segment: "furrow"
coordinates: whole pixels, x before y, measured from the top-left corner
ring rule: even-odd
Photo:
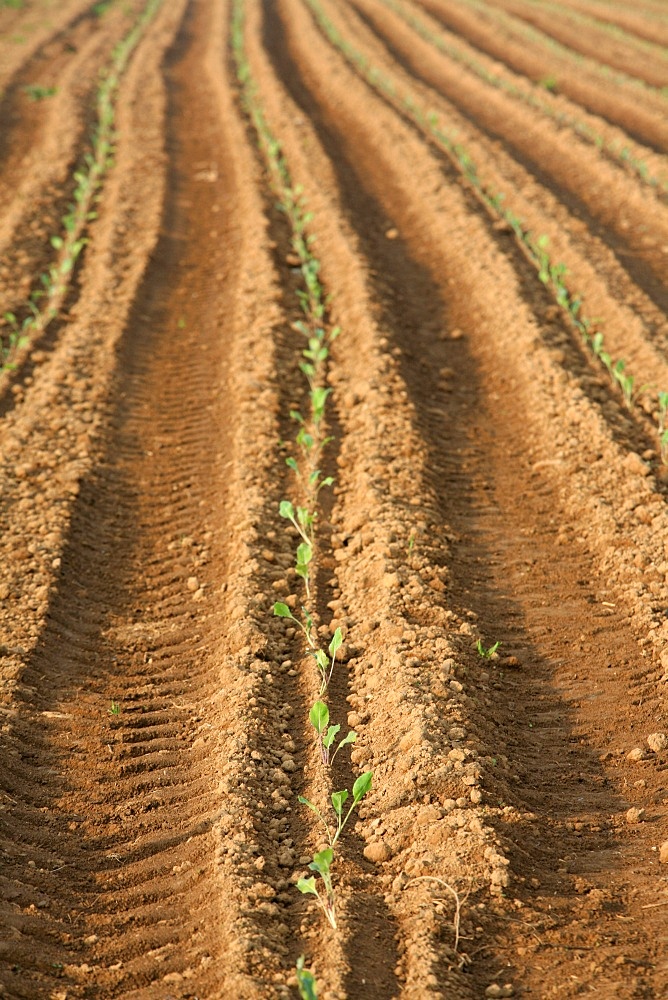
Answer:
[[[605,381],[601,381],[602,366],[596,363],[593,352],[583,352],[581,332],[575,331],[571,313],[549,304],[550,297],[543,293],[534,255],[527,252],[527,243],[538,232],[577,273],[580,283],[577,291],[571,286],[570,295],[586,303],[586,318],[590,308],[600,309],[604,341],[622,353],[624,366],[630,357],[647,379],[645,390],[660,380],[665,369],[665,317],[634,286],[628,276],[597,241],[592,241],[586,228],[576,224],[565,210],[545,188],[531,187],[513,161],[494,156],[469,133],[466,147],[461,147],[440,124],[433,128],[420,104],[429,100],[422,94],[416,103],[414,90],[401,91],[384,71],[378,72],[378,62],[366,63],[367,57],[354,47],[347,56],[356,68],[362,66],[361,76],[421,136],[424,132],[444,165],[444,174],[461,183],[462,176],[473,179],[473,190],[481,195],[483,223],[489,227],[489,214],[495,221],[492,226],[493,239],[506,248],[518,236],[513,255],[527,303],[542,301],[545,312],[543,341],[578,380],[581,390],[596,403],[601,403],[612,432],[622,444],[643,452],[657,445],[657,427],[636,407],[630,414],[632,421],[616,412],[616,402],[604,391]],[[327,33],[340,31],[319,5],[315,10]],[[344,27],[358,39],[365,38],[365,26],[354,22]],[[648,414],[654,411],[657,404],[650,394],[642,403]],[[508,179],[517,187],[506,203]],[[508,220],[521,218],[520,234]],[[504,191],[504,206],[499,211],[500,192]],[[496,173],[500,163],[505,166],[505,173]],[[337,44],[347,45],[345,33]],[[560,318],[567,323],[555,324]],[[465,124],[460,117],[458,127]],[[624,288],[627,298],[620,293]]]
[[[0,12],[3,19],[0,23],[0,102],[4,102],[5,96],[11,91],[15,77],[25,68],[45,57],[53,43],[57,44],[83,21],[94,18],[93,4],[88,0],[65,0],[45,18],[35,4],[11,8]]]
[[[532,38],[529,46],[516,22],[497,13],[491,8],[472,8],[467,4],[455,3],[450,0],[422,0],[419,7],[426,10],[451,31],[461,35],[477,48],[539,84],[552,81],[557,90],[585,109],[620,127],[637,141],[660,153],[664,153],[668,147],[668,131],[665,124],[665,110],[661,101],[646,93],[639,93],[619,80],[602,79],[591,68],[575,64],[563,52],[551,50],[540,38]]]
[[[275,293],[262,213],[252,190],[238,188],[255,171],[224,81],[225,12],[218,4],[192,5],[172,45],[183,4],[168,8],[132,71],[123,109],[116,180],[122,181],[144,114],[154,130],[155,149],[142,137],[142,156],[161,167],[161,126],[167,120],[167,163],[159,242],[145,228],[143,264],[122,338],[97,347],[99,420],[93,440],[81,439],[68,522],[53,525],[44,564],[58,569],[58,585],[45,581],[44,600],[37,606],[32,643],[15,636],[11,705],[29,726],[36,759],[27,768],[15,822],[36,821],[31,789],[39,784],[39,766],[51,771],[48,830],[64,861],[60,891],[36,911],[50,930],[51,953],[71,996],[160,996],[187,983],[207,995],[260,996],[263,982],[274,983],[273,970],[252,970],[264,939],[278,957],[291,930],[267,913],[277,888],[263,879],[251,835],[256,797],[244,780],[254,730],[252,651],[267,651],[267,637],[253,622],[258,577],[236,572],[231,539],[238,537],[248,547],[247,566],[256,559],[253,540],[266,512],[256,484],[266,475],[267,447],[273,441],[271,343]],[[136,235],[147,204],[112,215],[112,198],[100,221],[123,239],[109,256],[115,286],[124,278],[126,234]],[[15,950],[26,965],[24,981],[49,983],[48,968],[29,962],[29,942],[41,921],[28,917]],[[87,272],[102,260],[96,246],[82,272],[83,303],[91,293]],[[17,963],[8,952],[2,974],[11,993],[15,988]],[[26,428],[17,413],[13,421],[31,436],[31,454],[39,455],[39,425]],[[267,407],[263,431],[252,413],[258,388]],[[58,346],[51,365],[75,342],[73,328]],[[172,739],[160,738],[156,725],[177,725]],[[37,849],[35,830],[24,839],[26,856]],[[158,66],[167,45],[164,99]],[[201,275],[197,292],[187,285],[193,268]],[[255,460],[255,477],[246,477],[246,462]],[[58,988],[58,974],[51,972],[50,989]],[[67,383],[77,388],[77,365]],[[38,466],[25,473],[29,488]],[[20,496],[10,513],[21,514]]]
[[[598,62],[619,70],[658,88],[665,87],[668,76],[665,50],[653,40],[650,44],[634,38],[621,29],[615,29],[601,21],[579,15],[564,12],[563,8],[553,3],[516,2],[516,0],[500,0],[499,7],[540,30],[566,47]]]
[[[464,76],[457,66],[435,56],[430,46],[413,36],[406,37],[404,22],[376,4],[363,0],[354,5],[369,18],[373,29],[382,39],[394,64],[408,70],[410,76],[429,85],[428,107],[434,108],[433,91],[445,97],[456,109],[461,119],[447,126],[462,135],[461,118],[474,124],[487,142],[502,150],[526,172],[525,186],[532,183],[547,187],[568,210],[577,219],[621,260],[637,286],[665,313],[667,303],[664,280],[668,242],[668,209],[650,198],[622,173],[606,164],[598,153],[574,144],[571,135],[562,140],[560,130],[548,123],[534,123],[529,113],[509,99]],[[635,228],[630,220],[652,218],[651,227]],[[598,190],[606,190],[606,197],[595,197]]]

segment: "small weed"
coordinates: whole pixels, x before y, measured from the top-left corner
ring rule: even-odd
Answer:
[[[57,88],[54,86],[44,86],[36,84],[31,84],[24,87],[24,91],[29,98],[34,101],[40,101],[46,98],[53,96],[57,93]]]
[[[481,658],[487,659],[491,659],[497,651],[501,644],[499,641],[496,642],[488,648],[483,645],[482,640],[478,640],[476,649]]]
[[[120,703],[116,701],[112,700],[108,713],[113,716],[117,716],[120,715],[121,709]]]

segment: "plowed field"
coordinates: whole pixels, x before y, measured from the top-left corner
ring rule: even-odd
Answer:
[[[546,997],[668,998],[668,9],[656,0],[185,0],[16,0],[0,4],[0,997],[34,1000],[214,1000]],[[371,771],[373,782],[337,838],[334,793]],[[326,704],[338,739],[356,733],[329,764],[312,713]],[[332,890],[310,864],[329,846],[324,826],[306,798],[330,825]],[[311,878],[332,919],[298,880]]]

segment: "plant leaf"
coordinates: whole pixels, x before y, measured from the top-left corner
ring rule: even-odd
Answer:
[[[364,795],[371,789],[373,773],[372,771],[365,772],[357,778],[353,786],[353,798],[355,803],[359,802]]]
[[[323,701],[319,700],[314,703],[309,714],[309,719],[313,727],[315,728],[319,735],[324,731],[328,724],[329,720],[329,711],[327,706]]]
[[[327,750],[331,747],[333,742],[341,727],[339,723],[328,728],[327,733],[323,740],[323,744]]]
[[[289,607],[285,604],[281,602],[276,602],[273,607],[273,614],[276,616],[286,618],[293,618],[292,612]]]
[[[311,894],[318,896],[315,877],[313,875],[307,879],[301,877],[296,884],[299,891],[304,894]]]
[[[334,634],[329,646],[329,650],[330,656],[334,656],[342,644],[343,639],[342,634],[341,628],[337,627]]]
[[[288,500],[284,500],[280,502],[279,510],[280,516],[287,519],[294,519],[294,508],[292,503]]]
[[[344,789],[343,790],[332,793],[331,799],[334,810],[338,817],[341,818],[343,807],[349,796],[348,790]]]
[[[333,850],[329,847],[317,853],[313,856],[313,860],[309,866],[310,869],[316,871],[323,876],[328,875],[333,858]]]

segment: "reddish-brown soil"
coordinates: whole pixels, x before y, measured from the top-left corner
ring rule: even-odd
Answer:
[[[279,502],[292,494],[290,409],[304,404],[297,269],[288,228],[237,83],[231,48],[232,0],[168,0],[147,25],[116,93],[115,146],[65,304],[0,377],[0,997],[53,1000],[238,1000],[298,997],[294,964],[301,953],[316,976],[319,1000],[478,1000],[488,996],[658,998],[668,996],[668,792],[668,479],[655,424],[656,392],[668,389],[668,241],[665,10],[655,3],[511,0],[244,0],[244,43],[259,103],[306,203],[332,322],[342,328],[329,360],[326,470],[336,484],[322,495],[314,601],[325,636],[340,626],[345,639],[328,697],[332,717],[356,730],[358,740],[325,775],[307,718],[319,686],[299,633],[271,614],[274,601],[304,600]],[[90,141],[99,76],[145,4],[28,1],[0,9],[0,312],[27,316],[26,298],[38,287]],[[566,284],[646,392],[630,409],[548,290],[512,228],[481,197],[416,107],[467,150],[481,183],[567,266]],[[298,796],[319,800],[370,768],[375,783],[338,847],[336,931],[294,886],[320,842],[321,830]],[[327,18],[346,52],[329,38],[313,10]],[[34,84],[52,92],[31,100]]]

